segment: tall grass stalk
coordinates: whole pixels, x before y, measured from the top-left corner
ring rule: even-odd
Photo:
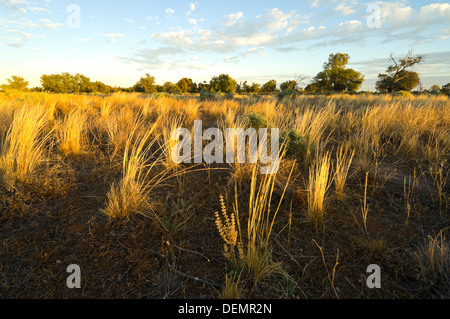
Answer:
[[[307,203],[308,203],[307,216],[308,220],[314,224],[317,227],[323,224],[324,220],[325,204],[327,194],[330,184],[330,171],[331,169],[330,154],[328,153],[317,161],[315,165],[311,166],[309,175]]]

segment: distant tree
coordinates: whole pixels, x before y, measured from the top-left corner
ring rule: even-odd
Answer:
[[[350,58],[348,54],[336,53],[329,56],[328,62],[325,63],[323,67],[323,71],[319,72],[314,78],[312,82],[315,86],[310,86],[309,89],[318,88],[315,90],[322,93],[330,91],[340,92],[345,91],[352,92],[358,90],[361,86],[364,80],[364,76],[361,75],[361,73],[346,67]]]
[[[181,80],[177,82],[177,85],[180,89],[182,93],[195,93],[194,82],[189,78],[182,78]]]
[[[292,91],[296,91],[298,89],[298,85],[297,81],[293,80],[291,80],[283,82],[280,86],[281,91],[287,91],[291,90]]]
[[[253,82],[250,88],[250,92],[253,93],[259,93],[261,91],[261,87],[260,84]]]
[[[239,94],[243,93],[242,86],[242,81],[241,83],[237,83],[236,86],[236,93]]]
[[[445,94],[450,96],[450,83],[446,83],[448,84],[442,86],[441,91],[441,93]]]
[[[115,91],[114,88],[99,81],[98,81],[91,83],[92,91],[95,92],[100,93],[107,94],[111,93]]]
[[[145,93],[156,93],[157,91],[155,83],[155,77],[151,76],[147,73],[144,77],[141,77],[139,81],[134,85],[134,89],[136,92]]]
[[[263,85],[261,88],[261,92],[266,93],[275,93],[277,90],[277,84],[276,80],[272,79],[264,84]]]
[[[171,82],[165,82],[162,87],[163,92],[166,92],[172,94],[178,94],[182,93],[182,91],[179,86]]]
[[[206,91],[210,91],[210,87],[208,83],[205,81],[201,82],[203,83],[198,83],[197,86],[197,92]]]
[[[237,82],[228,75],[226,74],[222,74],[217,77],[213,77],[210,82],[210,91],[214,93],[235,93],[236,91],[236,86]]]
[[[313,93],[318,92],[318,88],[317,84],[313,83],[312,83],[308,85],[307,85],[304,90],[306,94],[307,93]]]
[[[81,74],[77,74],[73,75],[69,73],[60,73],[62,74],[43,75],[41,78],[41,83],[44,90],[56,93],[89,93],[93,91],[93,86],[89,78]]]
[[[28,89],[29,82],[24,79],[23,77],[17,76],[11,76],[11,78],[7,79],[8,84],[2,85],[2,88],[12,89],[24,91]]]
[[[432,87],[431,85],[430,92],[433,94],[439,94],[441,90],[441,87],[438,85],[433,85]]]
[[[376,87],[379,92],[384,93],[390,93],[400,91],[410,91],[414,88],[418,86],[420,82],[420,78],[417,72],[409,71],[407,69],[412,67],[417,64],[423,61],[424,55],[413,56],[410,50],[405,57],[396,61],[392,53],[390,55],[390,59],[394,64],[388,67],[385,74],[379,74],[379,79],[376,83]]]
[[[241,86],[241,89],[242,93],[250,93],[251,91],[251,86],[249,86],[247,81],[244,81]]]

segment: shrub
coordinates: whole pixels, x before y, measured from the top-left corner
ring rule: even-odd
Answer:
[[[204,90],[200,92],[200,100],[203,101],[215,101],[216,99],[216,94],[213,93],[205,90]]]
[[[299,94],[294,90],[283,90],[277,94],[277,99],[279,100],[283,100],[285,98],[294,98]]]
[[[269,123],[267,118],[263,115],[257,112],[250,112],[245,116],[244,123],[245,121],[247,128],[252,127],[258,130],[259,128],[263,128],[267,127]]]
[[[304,155],[307,149],[307,144],[303,136],[293,129],[282,132],[280,139],[280,143],[285,143],[287,152],[286,154],[300,160]]]
[[[403,98],[413,98],[413,96],[410,92],[406,91],[400,91],[392,93],[393,96]]]
[[[234,98],[234,94],[230,92],[229,92],[225,94],[225,99],[228,100],[233,100]]]

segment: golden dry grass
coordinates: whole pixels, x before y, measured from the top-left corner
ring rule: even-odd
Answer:
[[[369,258],[405,258],[389,268],[390,274],[413,272],[420,281],[417,295],[426,287],[439,290],[432,296],[449,296],[437,282],[448,280],[448,245],[443,235],[431,236],[436,229],[448,229],[449,188],[450,110],[448,97],[420,96],[405,99],[384,95],[362,96],[346,95],[324,96],[300,96],[280,101],[273,97],[240,97],[233,100],[201,101],[192,96],[164,97],[120,93],[107,96],[9,92],[0,94],[0,208],[7,211],[35,209],[36,214],[49,218],[37,224],[50,225],[58,218],[85,218],[79,226],[89,225],[84,234],[90,232],[95,220],[123,220],[120,225],[130,225],[126,234],[137,247],[115,247],[118,255],[135,249],[145,253],[147,264],[141,265],[133,252],[126,260],[135,263],[132,272],[148,269],[153,259],[139,245],[140,235],[191,245],[177,253],[169,250],[154,268],[163,267],[169,263],[195,271],[200,263],[192,257],[214,256],[214,262],[201,269],[206,274],[224,282],[220,297],[227,298],[271,296],[295,297],[309,295],[301,290],[306,286],[312,296],[336,297],[341,294],[336,287],[341,287],[351,297],[368,297],[370,292],[354,289],[355,278],[349,270],[362,269],[366,266],[358,254],[369,251]],[[259,174],[260,164],[201,165],[174,164],[171,157],[174,141],[171,133],[176,128],[192,129],[194,120],[204,120],[204,129],[215,126],[221,129],[243,127],[246,118],[252,111],[266,118],[269,126],[299,132],[305,143],[305,155],[300,158],[283,154],[277,174],[264,176]],[[400,288],[406,279],[392,275],[385,296],[411,296],[411,290]],[[70,176],[79,193],[54,192],[55,199],[38,191],[43,184],[49,189],[63,189],[64,176]],[[110,243],[109,226],[96,224],[96,234],[106,233],[104,241]],[[151,242],[145,247],[158,247],[161,242]],[[14,187],[22,183],[27,185],[27,191]],[[336,196],[328,196],[333,182]],[[224,263],[228,268],[230,260],[231,267],[223,277]],[[106,284],[98,279],[90,279],[97,284]],[[389,255],[401,249],[402,254]],[[48,258],[43,251],[39,258]],[[9,223],[7,216],[0,221]]]

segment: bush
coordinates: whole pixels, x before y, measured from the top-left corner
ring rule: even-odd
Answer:
[[[263,128],[267,127],[269,123],[267,118],[263,115],[259,113],[255,112],[251,112],[245,116],[245,122],[247,127],[252,127],[258,130],[259,128]]]
[[[228,100],[233,100],[234,98],[234,94],[230,92],[225,94],[225,99]]]
[[[277,94],[277,98],[278,100],[282,100],[287,97],[290,98],[294,98],[299,94],[294,90],[283,90]]]
[[[406,91],[397,91],[399,92],[395,92],[391,94],[396,97],[407,98],[412,98],[413,96],[410,92]]]
[[[200,100],[203,101],[215,101],[216,99],[216,94],[213,93],[206,90],[202,90],[200,93]]]
[[[285,143],[287,150],[287,155],[294,157],[299,160],[301,160],[306,152],[307,148],[306,142],[303,136],[301,136],[298,132],[293,129],[282,132],[280,139],[280,143]]]

